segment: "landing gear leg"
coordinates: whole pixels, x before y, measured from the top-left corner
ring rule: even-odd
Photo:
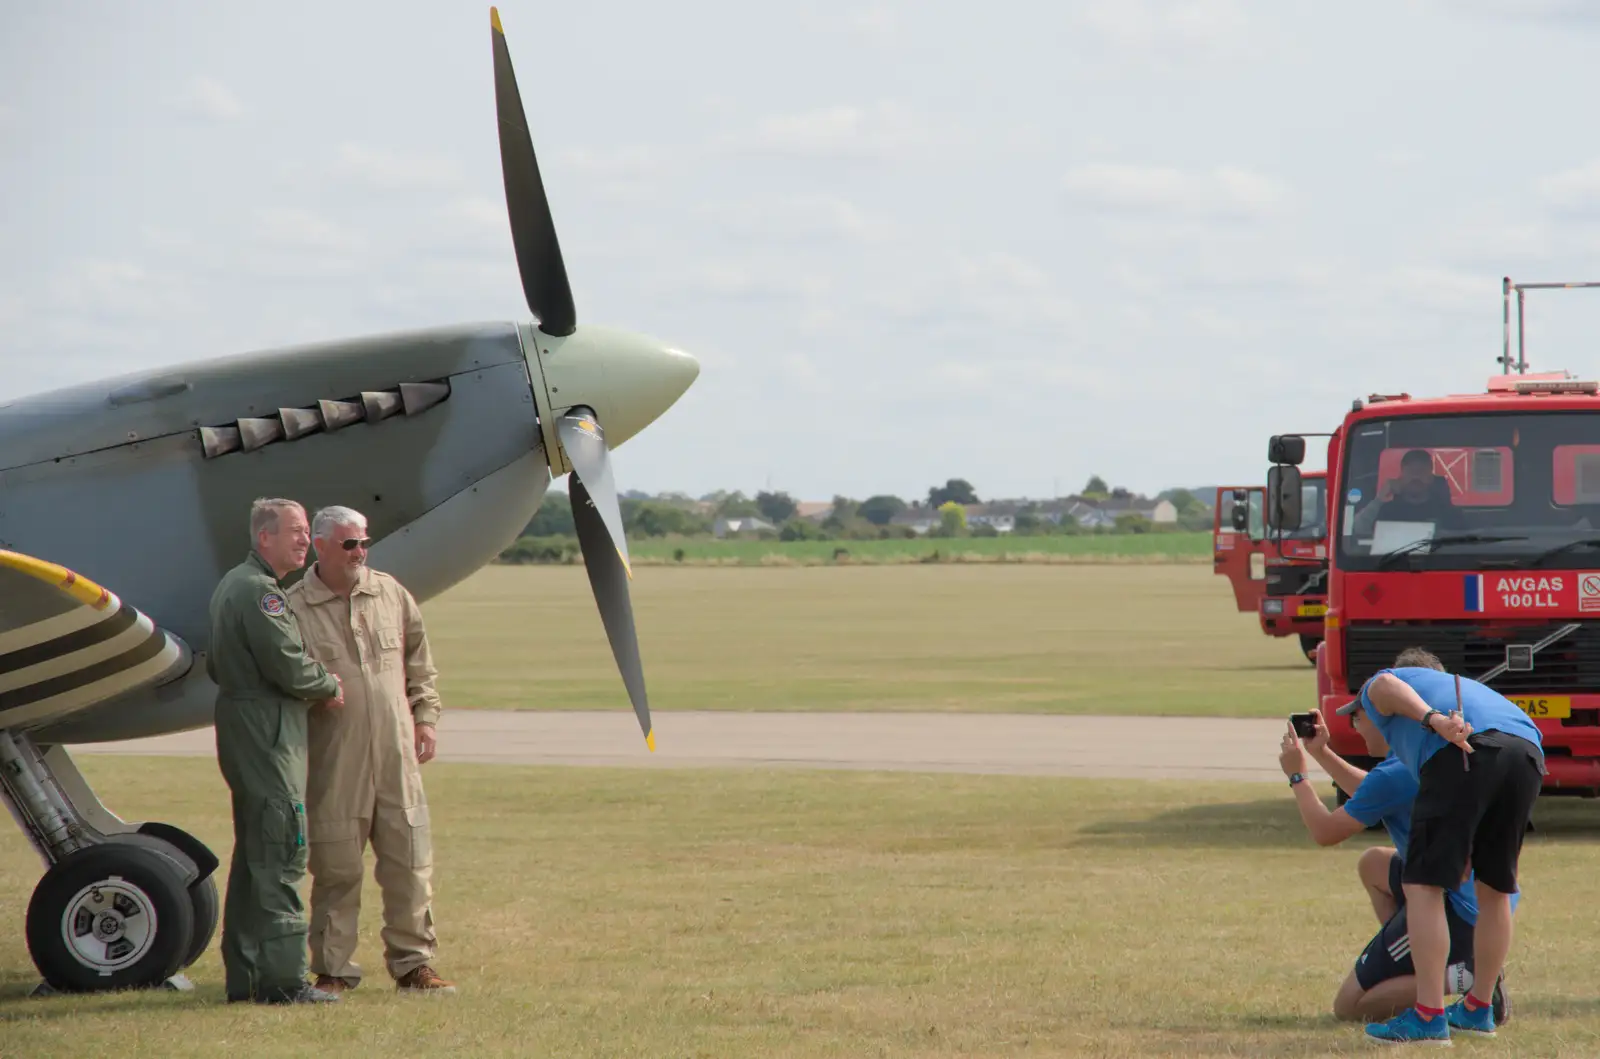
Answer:
[[[180,829],[160,823],[128,824],[102,806],[63,747],[38,748],[25,733],[0,729],[0,796],[47,867],[28,906],[25,931],[30,954],[45,981],[35,993],[94,992],[132,988],[193,989],[181,972],[202,955],[216,930],[218,906],[214,874],[219,861],[204,844]]]

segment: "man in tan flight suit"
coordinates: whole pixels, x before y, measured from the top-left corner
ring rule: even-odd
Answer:
[[[384,960],[400,991],[435,994],[456,992],[431,966],[437,947],[431,908],[432,844],[419,766],[434,757],[440,703],[434,684],[436,674],[419,607],[409,592],[393,576],[367,567],[367,520],[350,508],[332,507],[317,512],[311,524],[316,561],[287,593],[310,655],[343,681],[344,708],[311,711],[306,806],[311,877],[309,959],[319,989],[339,994],[358,985],[363,971],[354,963],[365,847],[369,839],[376,855],[375,878],[383,892]]]

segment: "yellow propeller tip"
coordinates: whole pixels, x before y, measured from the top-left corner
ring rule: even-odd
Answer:
[[[503,35],[503,30],[496,7],[491,6],[491,26],[494,31]]]
[[[653,730],[645,734],[647,746],[652,754],[656,748]]]

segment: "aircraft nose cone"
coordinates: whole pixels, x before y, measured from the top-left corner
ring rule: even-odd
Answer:
[[[615,448],[659,418],[688,390],[700,373],[700,363],[690,354],[651,337],[607,328],[585,326],[563,344],[558,353],[545,360],[546,377],[552,385],[551,405],[558,410],[579,404],[594,408],[609,447]]]
[[[614,349],[606,359],[606,372],[612,407],[609,416],[601,419],[612,447],[642,430],[670,408],[689,388],[698,376],[701,367],[695,358],[682,350],[664,345],[636,344]]]

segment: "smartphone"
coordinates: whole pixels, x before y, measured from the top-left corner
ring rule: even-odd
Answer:
[[[1290,720],[1297,735],[1303,740],[1310,740],[1316,736],[1316,727],[1314,713],[1307,713],[1291,714]]]

